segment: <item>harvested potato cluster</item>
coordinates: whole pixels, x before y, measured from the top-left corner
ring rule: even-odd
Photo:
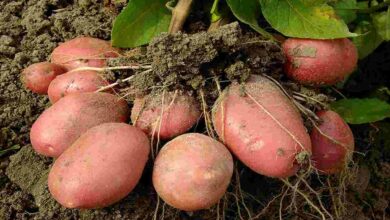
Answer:
[[[263,69],[251,59],[255,54],[248,54],[246,63],[238,56],[219,70],[229,82],[220,85],[216,77],[211,77],[217,88],[206,95],[204,89],[210,79],[201,75],[205,63],[212,63],[221,50],[226,55],[226,46],[232,55],[238,50],[213,33],[213,35],[201,35],[211,50],[215,52],[213,56],[187,67],[198,77],[191,77],[176,70],[184,61],[180,61],[173,70],[168,68],[169,64],[156,58],[148,71],[133,73],[138,77],[149,77],[146,73],[153,74],[155,78],[172,84],[160,90],[145,89],[151,94],[135,95],[131,103],[126,102],[117,87],[121,82],[110,82],[99,72],[107,67],[107,59],[120,56],[120,52],[105,41],[87,37],[80,37],[61,44],[51,54],[51,63],[45,62],[32,65],[23,71],[22,80],[27,89],[40,94],[48,94],[52,105],[42,113],[32,126],[30,135],[33,148],[40,154],[56,158],[49,175],[48,184],[50,192],[59,203],[68,208],[100,208],[110,206],[127,196],[139,182],[148,161],[150,152],[153,163],[152,183],[157,193],[167,204],[184,211],[193,211],[210,208],[219,202],[228,189],[234,170],[233,156],[256,173],[269,177],[282,179],[294,176],[309,163],[322,174],[334,174],[342,171],[348,163],[354,148],[354,137],[349,127],[337,113],[326,109],[316,112],[316,118],[322,123],[314,123],[307,129],[301,114],[301,108],[277,80],[259,70]],[[357,60],[357,51],[348,39],[327,40],[287,39],[282,46],[286,57],[285,72],[288,77],[305,85],[317,86],[332,85],[341,81],[354,70]],[[183,44],[180,37],[167,36],[158,42],[171,38]],[[185,62],[191,61],[191,51],[187,52]],[[276,51],[281,48],[273,42],[270,47]],[[188,86],[175,86],[174,82],[185,82]],[[239,42],[239,36],[233,34],[235,40]],[[216,97],[212,101],[204,97]],[[265,48],[256,48],[263,53]],[[177,51],[170,48],[165,51]],[[131,118],[132,125],[127,124]]]

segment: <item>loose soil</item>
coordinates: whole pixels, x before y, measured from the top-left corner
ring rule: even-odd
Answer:
[[[147,166],[141,181],[133,192],[123,200],[110,207],[97,210],[72,210],[63,208],[51,198],[47,188],[47,176],[52,160],[36,154],[29,143],[28,133],[32,123],[49,104],[47,97],[35,95],[25,90],[18,79],[22,69],[33,63],[49,60],[50,53],[59,43],[81,35],[109,39],[113,18],[124,4],[110,5],[98,0],[19,0],[11,1],[1,0],[0,5],[0,99],[0,151],[9,149],[5,155],[0,155],[0,219],[151,219],[155,212],[157,197],[151,185],[151,161]],[[149,63],[153,65],[153,71],[145,74],[137,74],[130,83],[120,83],[120,95],[126,96],[130,103],[134,96],[149,93],[159,92],[163,89],[174,90],[189,90],[198,95],[200,91],[204,91],[206,102],[210,107],[219,94],[214,79],[221,83],[222,88],[232,81],[243,81],[252,73],[267,74],[280,82],[288,92],[299,92],[327,103],[337,96],[334,92],[314,90],[299,86],[286,80],[281,73],[281,68],[284,58],[278,45],[261,39],[247,28],[236,23],[231,24],[211,33],[199,32],[208,28],[202,21],[202,15],[193,14],[189,17],[195,21],[186,26],[188,34],[162,35],[154,39],[148,47],[125,52],[126,56],[110,61],[110,65],[114,66],[136,62]],[[390,145],[388,140],[390,128],[390,123],[385,121],[371,126],[353,126],[358,151],[366,153],[366,158],[358,154],[355,159],[360,166],[355,184],[348,186],[348,194],[347,215],[342,219],[380,219],[384,218],[390,197],[389,163]],[[160,203],[159,216],[164,212],[164,219],[215,219],[218,213],[225,209],[225,219],[237,219],[240,214],[246,220],[248,216],[241,202],[237,205],[235,198],[239,177],[244,194],[243,199],[253,216],[257,214],[277,195],[281,192],[282,182],[258,175],[237,162],[237,169],[232,185],[220,206],[204,211],[193,213],[180,212]],[[256,219],[273,219],[279,216],[279,200],[275,201]],[[119,81],[134,73],[130,71],[114,71],[107,74],[108,79]],[[356,93],[361,78],[353,78],[347,85],[347,93]],[[287,219],[313,219],[303,212],[282,216]],[[369,85],[377,86],[389,79],[371,77]],[[305,105],[312,110],[322,108],[306,99]],[[379,65],[365,60],[365,68]],[[377,52],[382,57],[390,57],[379,48]],[[379,72],[390,70],[387,66],[380,65]],[[362,71],[376,71],[375,67],[368,70],[363,68]],[[194,130],[205,125],[201,122]],[[238,214],[238,207],[242,213]]]

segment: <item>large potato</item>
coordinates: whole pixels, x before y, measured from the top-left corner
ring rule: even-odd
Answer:
[[[129,110],[126,102],[111,94],[105,93],[83,93],[79,94],[72,94],[63,98],[42,113],[32,126],[30,134],[30,137],[32,145],[37,152],[46,156],[57,157],[75,141],[79,136],[90,128],[103,123],[112,122],[125,122],[129,115]]]
[[[339,172],[344,169],[351,158],[354,148],[354,139],[352,131],[342,118],[335,112],[330,110],[325,111],[320,111],[316,113],[323,122],[318,127],[314,127],[310,135],[312,143],[312,149],[313,153],[312,158],[314,166],[321,172],[327,174],[333,174]]]
[[[119,54],[117,50],[111,46],[110,42],[95,38],[89,37],[77,37],[77,38],[64,42],[54,49],[51,55],[51,62],[65,66],[69,70],[75,69],[81,67],[102,67],[106,66],[106,59],[119,56]]]
[[[153,173],[153,184],[157,192],[162,199],[170,205],[181,210],[190,211],[204,209],[208,208],[217,203],[224,194],[227,188],[233,173],[233,162],[231,154],[224,145],[206,135],[194,133],[189,133],[178,136],[166,144],[159,153],[155,161]]]
[[[304,126],[300,115],[295,108],[292,103],[284,94],[277,85],[265,77],[256,75],[252,75],[248,82],[243,86],[237,84],[233,84],[224,91],[215,104],[213,111],[213,123],[217,133],[220,138],[243,163],[256,172],[265,176],[282,178],[294,175],[298,168],[298,164],[296,159],[297,155],[310,154],[311,148],[310,138]]]
[[[90,129],[85,133],[69,148],[56,160],[49,174],[48,183],[49,189],[54,198],[61,204],[68,208],[96,208],[105,207],[114,203],[123,198],[133,190],[140,178],[148,158],[149,150],[149,142],[147,136],[139,129],[124,123],[105,123]]]
[[[317,85],[332,85],[343,80],[347,76],[353,72],[356,67],[358,58],[358,53],[356,48],[352,42],[348,39],[321,40],[311,39],[300,39],[290,38],[283,43],[282,47],[287,59],[285,65],[285,70],[288,76],[302,84]]]
[[[93,92],[104,86],[110,85],[101,75],[100,77],[99,72],[86,70],[87,71],[79,71],[69,72],[59,76],[54,79],[51,83],[48,89],[48,95],[51,103],[54,103],[64,96],[75,93]]]
[[[168,93],[164,93],[157,95],[151,95],[141,98],[136,98],[134,101],[134,105],[131,114],[131,119],[134,125],[138,127],[151,136],[159,137],[164,140],[172,138],[185,132],[195,125],[200,116],[200,112],[199,105],[195,98],[184,92],[170,92]]]

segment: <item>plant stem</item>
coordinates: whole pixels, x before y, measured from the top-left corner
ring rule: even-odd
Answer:
[[[177,4],[172,11],[172,16],[168,32],[171,34],[171,33],[175,33],[181,30],[189,14],[193,0],[179,0]]]

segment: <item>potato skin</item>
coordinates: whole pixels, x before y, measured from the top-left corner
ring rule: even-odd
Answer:
[[[41,62],[39,63],[33,64],[28,67],[22,71],[21,76],[21,80],[25,87],[35,93],[42,94],[47,94],[48,89],[49,85],[57,76],[66,72],[65,68],[59,65],[47,62]]]
[[[299,166],[296,160],[296,155],[304,151],[309,154],[311,150],[310,138],[304,126],[300,115],[291,102],[273,82],[262,76],[256,75],[252,75],[244,88],[238,84],[234,83],[224,91],[215,104],[213,111],[213,124],[219,137],[243,163],[257,173],[270,177],[284,178],[295,174]],[[274,120],[276,120],[286,129],[284,129]],[[297,139],[295,141],[290,134],[291,134]],[[264,111],[270,112],[272,117]],[[247,94],[243,94],[243,89]],[[260,106],[264,106],[264,110]]]
[[[145,97],[135,99],[131,114],[131,119],[134,125],[138,127],[151,136],[154,134],[156,138],[159,134],[159,138],[166,140],[184,133],[194,126],[200,116],[199,105],[195,99],[195,98],[183,92],[169,92],[164,94],[164,107],[162,104],[163,95],[152,95]],[[160,128],[160,119],[162,108],[163,110],[162,119]]]
[[[95,71],[86,70],[84,71],[79,71],[69,72],[59,76],[54,79],[51,83],[48,89],[48,95],[51,103],[55,103],[61,98],[67,95],[75,93],[94,92],[100,88],[109,84],[103,77],[99,75],[99,73]]]
[[[51,55],[51,62],[53,63],[60,64],[66,67],[68,71],[74,69],[81,67],[102,67],[106,66],[106,60],[103,58],[110,58],[119,56],[117,49],[113,48],[110,43],[110,42],[95,38],[89,37],[77,37],[77,38],[64,42],[54,49]]]
[[[125,122],[129,116],[129,110],[126,102],[111,94],[105,93],[83,93],[79,94],[71,94],[61,99],[42,113],[32,126],[30,134],[30,139],[33,147],[37,152],[46,156],[57,157],[75,141],[79,136],[90,128],[103,123],[112,122]]]
[[[153,184],[159,196],[168,204],[180,210],[191,211],[206,209],[217,203],[226,191],[232,176],[233,170],[233,160],[231,154],[223,144],[205,135],[196,133],[188,133],[179,136],[167,143],[160,151],[155,161],[153,172]]]
[[[344,169],[346,164],[351,157],[354,149],[354,139],[352,131],[342,118],[335,112],[330,110],[318,111],[317,114],[323,122],[312,130],[310,137],[312,142],[312,160],[315,167],[321,172],[325,174],[332,174],[337,173]]]
[[[118,201],[123,198],[132,191],[140,179],[148,158],[149,150],[149,141],[146,135],[139,129],[124,123],[104,123],[90,129],[85,133],[56,160],[49,174],[48,183],[49,189],[54,198],[61,204],[68,208],[99,208],[108,206]]]
[[[356,67],[358,58],[357,50],[353,43],[347,38],[342,39],[328,40],[300,39],[290,38],[281,45],[287,58],[284,68],[286,73],[290,78],[295,80],[302,84],[319,86],[322,85],[332,85],[343,80],[347,76],[353,72]]]

